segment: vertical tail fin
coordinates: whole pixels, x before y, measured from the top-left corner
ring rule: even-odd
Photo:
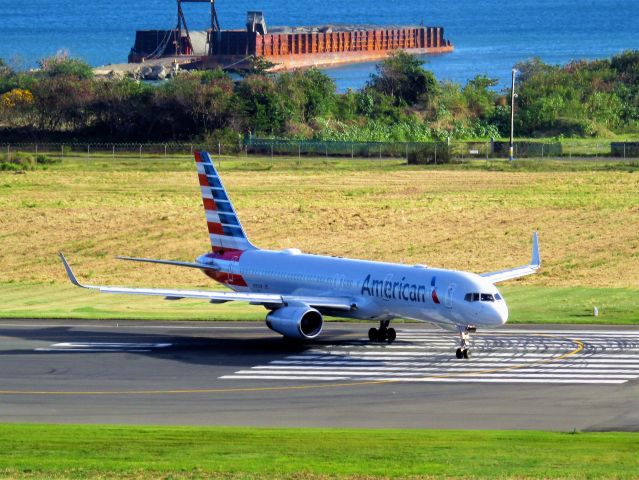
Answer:
[[[210,239],[213,252],[220,255],[237,255],[246,250],[255,249],[248,239],[243,229],[232,204],[221,181],[209,154],[203,151],[196,151],[194,154],[196,163]]]

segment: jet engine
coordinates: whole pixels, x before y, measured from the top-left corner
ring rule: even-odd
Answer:
[[[323,317],[320,312],[304,304],[289,305],[275,310],[266,316],[266,325],[272,330],[289,338],[308,340],[316,338],[321,332],[323,325]]]

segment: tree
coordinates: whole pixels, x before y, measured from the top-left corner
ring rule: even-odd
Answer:
[[[273,79],[264,75],[249,75],[241,82],[236,87],[235,91],[237,102],[240,106],[241,115],[245,127],[254,133],[273,135],[279,134],[283,129],[286,119],[285,109],[282,104],[282,100],[277,92],[275,83]]]
[[[478,75],[467,82],[462,91],[471,116],[475,119],[484,118],[491,116],[494,110],[497,98],[497,94],[491,88],[498,85],[498,81],[483,75]]]
[[[144,83],[127,78],[122,79],[114,79],[107,81],[96,82],[95,98],[90,107],[91,113],[95,119],[95,133],[111,140],[133,140],[139,138],[142,132],[147,136],[151,136],[151,129],[156,116],[153,111],[151,100],[154,92],[154,88]]]
[[[424,100],[427,105],[438,92],[438,84],[433,74],[423,68],[420,60],[402,51],[397,51],[376,66],[376,74],[372,74],[367,86],[382,94],[392,96],[395,100],[395,105],[414,105],[420,100]]]
[[[315,67],[304,71],[299,70],[279,75],[276,81],[277,90],[289,120],[293,119],[303,122],[307,122],[311,119],[328,115],[335,109],[336,97],[336,86],[332,79]]]

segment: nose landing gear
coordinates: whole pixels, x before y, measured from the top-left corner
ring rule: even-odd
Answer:
[[[459,327],[460,343],[460,347],[456,351],[456,358],[461,359],[463,358],[468,359],[470,356],[470,333],[476,332],[476,327],[471,325],[464,327]]]
[[[381,320],[379,329],[375,328],[369,329],[368,336],[370,341],[375,342],[385,342],[392,343],[396,338],[396,333],[395,329],[391,327],[389,329],[390,320]]]

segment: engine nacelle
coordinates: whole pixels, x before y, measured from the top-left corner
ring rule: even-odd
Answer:
[[[268,327],[274,331],[283,335],[288,338],[303,339],[307,340],[316,338],[321,333],[323,325],[323,317],[320,312],[304,304],[299,304],[285,306],[271,312],[266,318],[266,323]]]

